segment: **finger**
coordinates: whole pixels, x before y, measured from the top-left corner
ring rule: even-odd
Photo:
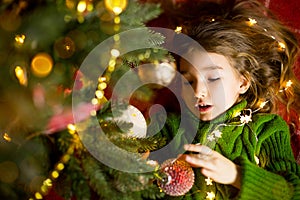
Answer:
[[[184,146],[185,150],[193,152],[196,152],[202,154],[202,155],[211,156],[213,155],[213,150],[210,148],[204,145],[196,144],[188,144]]]
[[[214,163],[213,158],[203,159],[204,158],[199,158],[198,154],[189,154],[191,155],[186,155],[183,157],[182,158],[191,165],[195,167],[200,167],[205,168],[210,170],[214,170],[215,168],[215,167]]]
[[[215,174],[215,172],[206,168],[202,168],[201,171],[201,172],[204,176],[209,177],[213,180],[214,180]]]

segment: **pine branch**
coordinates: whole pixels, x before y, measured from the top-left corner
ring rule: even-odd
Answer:
[[[124,26],[127,30],[133,28],[144,26],[145,23],[153,19],[158,17],[161,13],[162,11],[159,4],[145,3],[139,3],[138,4],[136,0],[131,0],[127,9],[127,12],[124,12],[121,16],[121,21],[124,22]],[[135,16],[134,18],[131,16]],[[132,3],[135,2],[137,3]]]
[[[120,192],[113,187],[112,186],[109,181],[108,171],[107,167],[97,162],[96,160],[89,156],[82,158],[82,165],[83,171],[86,175],[88,179],[89,184],[92,188],[99,196],[100,198],[104,200],[108,199],[112,200],[116,199],[116,200],[120,199],[117,197],[120,196]]]

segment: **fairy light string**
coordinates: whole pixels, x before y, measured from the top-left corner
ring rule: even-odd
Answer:
[[[39,191],[35,192],[33,197],[29,198],[29,200],[39,199],[43,199],[44,196],[48,194],[50,190],[53,186],[53,182],[58,178],[73,154],[75,150],[82,150],[83,148],[82,144],[76,130],[76,125],[72,124],[67,125],[68,132],[72,137],[72,142],[66,152],[57,163],[54,168],[49,174],[48,178],[45,179],[42,184]],[[114,71],[116,66],[118,57],[120,56],[120,52],[118,49],[120,41],[120,34],[115,34],[113,37],[114,41],[114,45],[110,52],[110,58],[104,75],[100,75],[98,79],[97,87],[94,98],[90,101],[94,105],[101,105],[107,101],[103,91],[106,89],[111,77],[111,75]],[[115,32],[118,32],[120,30],[120,26],[121,20],[119,16],[124,10],[127,5],[127,0],[120,1],[110,0],[105,0],[106,8],[114,13],[114,20],[113,18],[114,25],[113,27]],[[15,74],[21,85],[26,85],[25,77],[21,67],[16,67]],[[22,45],[26,37],[22,35],[15,36],[15,40],[18,45]],[[91,117],[96,115],[96,110],[94,110],[90,113]],[[80,12],[86,9],[79,6]]]
[[[69,161],[71,157],[74,153],[75,149],[82,149],[83,147],[77,134],[76,130],[76,126],[73,124],[68,124],[67,129],[68,129],[68,133],[72,136],[72,141],[67,150],[60,159],[55,165],[55,167],[50,171],[48,176],[42,183],[39,190],[35,192],[33,197],[29,198],[29,200],[36,200],[43,199],[45,195],[47,195],[53,186],[54,183],[58,178],[65,167],[65,166]]]

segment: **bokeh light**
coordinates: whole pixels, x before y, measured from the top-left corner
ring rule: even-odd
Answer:
[[[108,10],[112,12],[116,15],[118,15],[126,8],[127,4],[127,0],[105,0],[105,5],[107,9]]]
[[[48,75],[52,70],[53,65],[53,61],[50,55],[46,53],[38,53],[32,60],[31,65],[31,69],[34,75],[38,77],[44,77]]]

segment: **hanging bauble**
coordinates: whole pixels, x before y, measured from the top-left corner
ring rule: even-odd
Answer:
[[[126,122],[127,123],[131,123],[132,125],[132,127],[127,132],[127,136],[129,137],[144,138],[146,137],[147,127],[146,121],[142,113],[135,107],[131,105],[128,105],[126,109],[122,110],[118,110],[118,112],[121,112],[121,115],[115,116],[114,115],[114,120],[115,120],[120,129],[122,129],[122,123]]]
[[[192,168],[186,161],[178,159],[168,159],[161,165],[160,172],[161,177],[158,180],[158,184],[162,191],[171,196],[181,196],[187,193],[192,187],[193,186],[195,177],[194,172]]]
[[[175,77],[176,73],[176,67],[174,63],[164,62],[157,64],[144,64],[138,67],[138,75],[141,81],[146,84],[149,83],[156,84],[151,86],[152,87],[158,89],[168,86],[172,81]]]
[[[62,37],[64,38],[59,38],[59,39],[55,41],[54,48],[55,51],[59,57],[64,59],[69,58],[75,53],[75,44],[73,40],[69,37]]]
[[[105,0],[104,2],[105,4],[105,8],[106,6],[107,10],[112,12],[116,15],[118,15],[126,8],[127,4],[127,0]]]

